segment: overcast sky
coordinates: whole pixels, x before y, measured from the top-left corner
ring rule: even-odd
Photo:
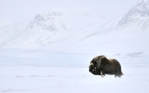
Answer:
[[[0,19],[15,18],[15,19],[17,18],[22,19],[26,18],[25,19],[33,17],[38,13],[40,13],[48,10],[54,7],[59,7],[61,5],[60,2],[58,4],[58,0],[0,0]]]
[[[138,2],[138,0],[4,0],[0,0],[0,20],[7,19],[23,20],[24,19],[32,19],[36,14],[45,12],[53,8],[57,8],[69,6],[70,8],[73,4],[73,6],[81,5],[85,5],[85,7],[89,7],[91,8],[95,6],[98,8],[98,3],[100,7],[101,6],[103,2],[103,4],[108,4],[106,5],[112,8],[114,4],[116,5],[121,6],[121,10],[118,11],[127,11],[134,5]],[[111,5],[111,2],[115,3]],[[117,5],[116,2],[117,1]]]

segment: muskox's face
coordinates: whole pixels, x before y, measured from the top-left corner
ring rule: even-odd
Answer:
[[[96,71],[96,68],[94,64],[92,62],[89,67],[89,71],[93,73],[94,72]]]

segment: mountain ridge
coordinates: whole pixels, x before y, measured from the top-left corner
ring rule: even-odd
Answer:
[[[135,42],[135,39],[140,40],[138,41],[143,43],[141,44],[145,44],[148,43],[143,41],[146,39],[148,40],[147,36],[149,33],[147,32],[149,28],[148,26],[149,24],[148,19],[148,12],[145,12],[144,11],[144,4],[144,3],[148,0],[144,1],[145,0],[141,1],[137,4],[124,15],[123,17],[119,16],[112,18],[114,17],[103,16],[102,12],[92,11],[88,11],[83,9],[81,10],[80,8],[74,9],[54,9],[42,14],[37,14],[33,20],[26,28],[23,32],[16,37],[13,38],[13,39],[6,42],[2,45],[2,48],[11,48],[32,49],[48,49],[61,50],[73,52],[85,52],[89,49],[88,53],[92,51],[97,52],[98,48],[99,47],[104,48],[104,51],[99,49],[100,51],[105,52],[105,50],[113,52],[114,51],[126,50],[128,51],[130,46],[131,47],[137,46],[135,52],[141,46],[137,44],[138,42]],[[138,17],[138,13],[145,13],[143,16],[139,16]],[[138,8],[139,10],[141,6],[142,12],[138,12]],[[146,5],[145,10],[147,7],[147,11],[148,11],[148,4],[145,4]],[[112,51],[109,49],[111,48],[106,45],[112,46]],[[122,49],[123,46],[127,47],[127,49]],[[78,46],[81,49],[77,49]],[[147,16],[143,17],[146,15],[147,13]],[[88,46],[89,48],[85,47]],[[117,46],[114,45],[116,44]]]

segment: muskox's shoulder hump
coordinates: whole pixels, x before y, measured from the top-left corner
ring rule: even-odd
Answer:
[[[99,55],[101,56],[97,56],[93,59],[97,59],[96,60],[98,59],[105,58],[107,57],[104,55]]]

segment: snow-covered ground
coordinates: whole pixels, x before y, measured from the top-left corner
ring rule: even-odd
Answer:
[[[102,78],[101,76],[93,75],[88,71],[89,61],[97,54],[71,54],[58,51],[50,50],[46,51],[40,50],[5,50],[0,50],[0,93],[55,93],[92,93],[92,92],[96,93],[100,92],[101,93],[110,93],[108,92],[115,93],[148,93],[149,89],[148,87],[149,83],[149,65],[147,61],[144,61],[140,59],[139,54],[130,54],[126,56],[118,55],[107,55],[107,57],[110,57],[118,59],[122,66],[122,70],[124,74],[121,78],[116,78],[112,75],[106,75],[106,76]]]
[[[149,66],[141,67],[136,66],[136,64],[128,64],[132,66],[130,67],[125,67],[125,65],[121,66],[124,68],[122,68],[123,72],[125,75],[120,78],[115,78],[114,76],[106,75],[105,77],[95,76],[88,72],[88,68],[81,68],[77,67],[73,68],[69,67],[65,68],[61,67],[50,67],[26,66],[0,66],[0,93],[93,93],[91,92],[98,93],[126,93],[148,93],[149,89],[148,87],[149,83],[149,75],[148,70],[149,72]]]

